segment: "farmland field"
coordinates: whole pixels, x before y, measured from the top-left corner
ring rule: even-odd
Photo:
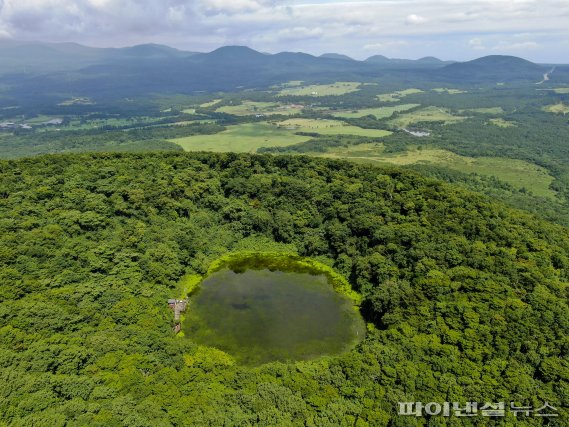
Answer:
[[[298,118],[300,119],[291,119],[278,123],[278,126],[294,132],[300,132],[317,133],[323,135],[352,135],[370,137],[384,137],[390,135],[392,132],[376,129],[365,129],[355,126],[348,125],[341,121],[333,120],[319,120]]]
[[[342,118],[359,118],[364,117],[370,115],[374,116],[378,119],[387,118],[392,116],[396,112],[406,111],[419,106],[421,104],[403,104],[399,105],[386,107],[371,108],[341,112],[336,112],[331,115]]]
[[[237,152],[254,152],[261,147],[286,146],[307,141],[311,137],[296,135],[292,132],[267,123],[249,123],[234,126],[230,126],[224,131],[220,133],[212,135],[199,135],[174,139],[170,141],[179,145],[187,151]]]
[[[202,108],[210,108],[214,106],[222,101],[222,99],[214,99],[214,100],[204,103],[199,106]]]
[[[504,128],[515,127],[516,125],[514,122],[505,120],[501,118],[493,118],[495,119],[490,119],[490,123],[499,127]]]
[[[306,135],[296,135],[297,132],[316,133],[323,135],[351,135],[380,138],[390,135],[392,132],[375,129],[365,129],[348,125],[340,121],[329,120],[290,119],[276,125],[265,122],[257,123],[248,123],[231,126],[221,133],[210,135],[199,135],[169,140],[179,145],[187,151],[242,152],[253,152],[262,147],[283,147],[308,141],[313,137]]]
[[[456,116],[452,115],[447,110],[437,107],[431,106],[420,110],[405,114],[403,114],[389,122],[389,124],[400,128],[404,128],[412,124],[427,122],[443,122],[446,124],[456,123],[466,119],[466,117]]]
[[[565,105],[563,102],[559,102],[559,103],[552,105],[547,106],[543,108],[544,111],[557,114],[561,114],[565,115],[565,114],[569,113],[569,106]]]
[[[401,98],[411,95],[423,93],[424,91],[419,89],[413,88],[409,88],[411,89],[407,89],[387,94],[382,94],[377,96],[378,100],[382,102],[397,102],[401,100]]]
[[[280,91],[280,96],[316,96],[320,97],[325,96],[339,96],[358,91],[362,83],[356,82],[337,82],[333,84],[323,85],[315,85],[296,87],[285,88]]]
[[[239,116],[246,116],[258,114],[269,115],[274,115],[278,114],[287,115],[292,115],[300,113],[303,109],[299,106],[292,106],[279,103],[269,102],[264,102],[244,101],[242,104],[233,106],[224,106],[217,109],[216,112],[226,113]]]
[[[294,80],[296,81],[291,81],[284,83],[281,84],[280,87],[297,87],[302,86],[303,81],[299,80]],[[274,87],[278,87],[280,86],[276,86]]]
[[[459,110],[460,113],[466,112],[467,114],[468,112],[481,114],[498,115],[502,114],[505,112],[502,107],[488,107],[484,108],[473,108],[471,109]]]
[[[435,92],[440,93],[445,93],[453,95],[454,94],[460,94],[467,93],[467,91],[463,90],[456,89],[442,88],[434,88],[436,89],[431,89]]]

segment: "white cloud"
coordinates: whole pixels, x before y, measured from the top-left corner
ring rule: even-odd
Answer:
[[[306,27],[295,27],[291,28],[287,28],[279,30],[277,39],[282,40],[304,39],[308,39],[317,38],[321,37],[324,33],[323,29],[319,27],[310,28]]]
[[[406,41],[402,40],[391,40],[389,41],[385,41],[374,43],[364,45],[363,49],[367,51],[374,51],[386,49],[400,47],[407,46],[410,44]]]
[[[530,50],[537,49],[541,46],[537,42],[531,41],[524,42],[513,42],[515,43],[502,42],[497,45],[493,47],[493,50],[505,51],[520,50]]]
[[[398,49],[416,57],[439,53],[448,59],[461,58],[485,47],[526,52],[549,52],[559,58],[563,57],[562,40],[569,39],[568,19],[569,0],[378,0],[374,1],[326,0],[0,0],[0,34],[9,35],[18,40],[73,41],[99,46],[122,45],[151,42],[165,43],[192,50],[211,50],[223,44],[246,44],[263,51],[278,51],[295,49],[317,53],[339,51],[358,57],[376,49]],[[542,47],[537,50],[532,42]]]
[[[415,14],[411,14],[406,17],[405,23],[413,25],[419,24],[423,24],[427,22],[428,20],[424,17],[420,15]]]
[[[470,40],[469,41],[469,45],[472,49],[477,50],[484,50],[485,48],[483,41],[479,38],[475,38]]]
[[[198,3],[200,8],[207,13],[211,13],[229,15],[248,13],[257,11],[264,7],[270,6],[270,2],[255,0],[199,0]]]

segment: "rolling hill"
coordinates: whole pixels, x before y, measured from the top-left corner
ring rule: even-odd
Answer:
[[[209,53],[192,53],[152,44],[119,49],[103,49],[89,48],[74,44],[38,44],[3,42],[0,46],[0,54],[4,56],[0,71],[25,69],[26,73],[0,77],[0,82],[4,87],[4,95],[13,97],[23,102],[41,103],[43,97],[49,102],[67,97],[70,93],[95,99],[112,99],[147,95],[153,93],[192,93],[196,91],[230,91],[240,88],[259,88],[294,80],[333,82],[342,81],[430,81],[472,84],[481,82],[540,81],[546,68],[520,58],[506,56],[490,56],[463,63],[448,63],[433,57],[425,57],[418,60],[390,59],[380,55],[371,57],[364,61],[348,60],[341,55],[329,54],[318,57],[298,52],[285,52],[274,54],[261,53],[245,46],[226,46]],[[555,79],[567,78],[567,74],[561,69],[554,75]]]
[[[399,401],[442,402],[516,402],[538,408],[546,401],[558,411],[560,421],[568,416],[567,380],[569,251],[569,231],[494,203],[481,196],[406,171],[294,156],[259,156],[228,154],[111,154],[107,153],[41,157],[1,163],[0,256],[0,424],[15,426],[202,426],[235,425],[394,426],[417,425],[416,418],[398,416]],[[174,316],[166,303],[188,278],[206,272],[214,260],[225,254],[248,250],[293,253],[327,263],[361,295],[361,312],[368,325],[364,341],[338,356],[295,362],[274,362],[255,368],[240,365],[231,355],[173,333]]]
[[[512,56],[495,55],[491,55],[467,62],[450,64],[438,71],[438,75],[450,81],[461,81],[480,82],[493,81],[497,82],[514,81],[538,81],[542,79],[544,74],[548,69],[547,67],[533,63],[524,59]]]
[[[337,59],[352,61],[354,61],[354,59],[346,55],[333,53],[326,53],[321,55],[320,54],[320,58]]]
[[[168,58],[192,56],[192,52],[185,52],[162,45],[152,44],[139,45],[125,48],[96,48],[84,46],[74,43],[52,43],[26,42],[7,40],[1,40],[0,45],[0,76],[11,73],[23,73],[27,75],[35,75],[61,71],[74,71],[98,64],[108,64],[118,60],[130,61],[143,58],[157,60]]]

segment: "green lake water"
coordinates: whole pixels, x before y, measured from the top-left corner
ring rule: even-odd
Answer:
[[[257,365],[273,361],[304,360],[326,355],[338,354],[354,346],[365,335],[365,323],[349,298],[336,292],[325,276],[302,273],[250,269],[238,273],[226,268],[213,273],[202,282],[198,291],[191,297],[183,328],[186,337],[199,344],[217,348],[233,356],[239,364]]]

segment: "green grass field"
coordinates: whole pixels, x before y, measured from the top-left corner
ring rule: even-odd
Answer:
[[[390,135],[389,131],[362,128],[347,125],[341,121],[331,120],[291,119],[275,124],[265,122],[257,123],[247,123],[228,127],[225,131],[212,135],[198,135],[189,137],[173,139],[170,141],[179,145],[187,151],[243,152],[255,152],[258,148],[265,147],[286,146],[300,143],[310,140],[311,136],[296,135],[297,132],[317,133],[323,135],[352,135],[381,138]]]
[[[291,131],[266,123],[247,123],[234,126],[230,126],[224,131],[218,134],[210,135],[200,135],[183,138],[174,139],[170,141],[179,145],[186,151],[240,152],[254,152],[260,147],[286,146],[304,142],[312,137],[295,135]]]
[[[303,82],[303,81],[298,80],[296,81],[291,81],[281,84],[280,87],[297,87],[302,86]]]
[[[490,123],[499,127],[503,128],[516,127],[516,125],[514,122],[505,120],[501,118],[494,118],[489,120]]]
[[[65,106],[82,105],[93,105],[96,103],[95,102],[88,98],[82,97],[78,97],[80,98],[72,98],[62,102],[57,105],[61,106]]]
[[[15,120],[16,123],[24,123],[32,125],[40,125],[54,119],[62,118],[62,116],[55,116],[40,115],[31,118],[27,118]]]
[[[477,108],[471,109],[459,110],[460,113],[476,113],[481,114],[498,115],[502,114],[505,112],[502,107],[488,107],[486,108]]]
[[[455,89],[443,88],[436,88],[432,90],[438,93],[444,93],[453,95],[456,94],[460,94],[467,93],[467,91]]]
[[[136,124],[146,127],[147,126],[152,126],[155,122],[159,122],[160,118],[146,117],[133,117],[131,118],[113,118],[105,119],[89,120],[83,123],[78,120],[73,120],[68,124],[70,125],[68,129],[73,130],[83,130],[94,129],[99,128],[105,126],[115,126],[119,127],[126,126],[130,126]]]
[[[554,91],[555,93],[560,94],[569,94],[569,87],[564,87],[562,88],[555,88]]]
[[[378,100],[381,102],[399,102],[403,98],[407,96],[415,94],[424,93],[422,90],[414,88],[407,89],[387,94],[381,94],[377,96]]]
[[[542,108],[544,111],[553,113],[558,114],[562,114],[564,115],[569,113],[569,106],[565,105],[563,102],[559,102],[559,103],[552,105],[547,106]]]
[[[342,158],[362,162],[386,163],[400,166],[418,164],[430,164],[445,167],[467,173],[477,173],[482,175],[493,176],[519,189],[525,188],[538,196],[552,198],[556,198],[556,193],[549,188],[554,179],[546,169],[531,163],[520,160],[492,157],[483,157],[477,158],[461,156],[446,150],[433,148],[413,149],[407,152],[399,154],[384,154],[382,144],[362,144],[345,148],[338,148],[321,156],[331,158]]]
[[[287,115],[292,115],[299,114],[302,110],[301,106],[294,105],[294,106],[278,103],[264,102],[244,101],[241,105],[229,106],[224,106],[217,109],[216,112],[220,112],[240,116],[246,116],[259,114],[268,115],[274,115],[278,114]]]
[[[352,135],[370,137],[375,137],[379,138],[387,136],[392,133],[388,131],[375,129],[365,129],[355,126],[351,126],[339,120],[322,120],[298,118],[299,119],[291,119],[278,123],[278,126],[293,132],[304,132],[317,133],[323,135]]]
[[[390,125],[400,128],[405,128],[413,124],[428,122],[443,122],[446,124],[450,124],[462,121],[467,117],[455,116],[451,114],[446,110],[438,107],[430,106],[422,109],[401,115],[389,122]]]
[[[214,99],[214,100],[204,103],[199,106],[202,108],[210,108],[214,106],[222,101],[222,99]]]
[[[359,118],[364,117],[370,115],[374,116],[378,119],[387,118],[392,116],[396,112],[406,111],[419,106],[421,104],[402,104],[400,105],[386,107],[370,108],[352,111],[336,112],[332,114],[334,117],[345,118]]]
[[[320,97],[325,96],[338,96],[358,91],[362,83],[354,82],[337,82],[333,84],[323,85],[315,85],[296,87],[289,87],[281,90],[278,96],[316,96]]]

